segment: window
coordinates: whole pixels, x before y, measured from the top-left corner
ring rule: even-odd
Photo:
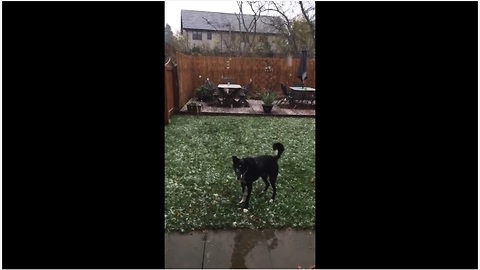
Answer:
[[[202,40],[202,32],[198,31],[193,31],[192,38],[194,40]]]
[[[207,39],[210,40],[212,39],[212,32],[207,32]]]

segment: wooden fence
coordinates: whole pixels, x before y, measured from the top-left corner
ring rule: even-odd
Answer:
[[[234,83],[245,85],[252,79],[254,88],[274,90],[276,92],[281,92],[280,87],[280,81],[289,86],[301,84],[301,80],[296,75],[299,63],[299,58],[262,58],[240,57],[191,56],[182,54],[177,52],[176,56],[178,72],[179,90],[179,104],[181,109],[190,98],[194,97],[194,89],[202,84],[208,78],[215,84],[223,83],[223,78],[227,77],[232,78]],[[308,77],[305,83],[306,86],[315,87],[315,59],[310,58],[307,63],[307,69]],[[271,67],[270,71],[266,70],[266,67]]]
[[[167,62],[165,69],[164,93],[165,97],[165,121],[164,125],[168,125],[170,121],[170,117],[174,109],[174,93],[173,72],[173,67],[169,66]]]

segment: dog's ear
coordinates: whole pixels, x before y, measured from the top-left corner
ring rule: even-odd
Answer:
[[[238,163],[239,159],[238,160],[237,156],[232,156],[232,160],[234,164]]]

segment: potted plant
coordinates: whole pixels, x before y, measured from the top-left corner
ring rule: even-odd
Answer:
[[[187,110],[190,112],[194,112],[198,113],[201,112],[202,105],[201,103],[193,102],[195,101],[188,103],[187,106]]]
[[[276,98],[276,94],[272,92],[267,92],[263,94],[262,97],[263,104],[262,104],[264,112],[266,113],[270,113],[273,107],[273,102],[274,102]]]

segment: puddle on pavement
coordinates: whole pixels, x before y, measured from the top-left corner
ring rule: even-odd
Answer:
[[[272,250],[274,250],[278,245],[278,239],[275,234],[275,231],[273,230],[265,230],[264,233],[268,247],[269,251]]]
[[[255,247],[260,246],[264,243],[268,243],[269,240],[273,239],[271,244],[267,246],[269,250],[273,249],[278,245],[278,240],[275,236],[274,230],[263,231],[249,230],[238,230],[235,234],[233,250],[231,260],[231,269],[247,268],[247,257],[251,251],[252,252]]]

